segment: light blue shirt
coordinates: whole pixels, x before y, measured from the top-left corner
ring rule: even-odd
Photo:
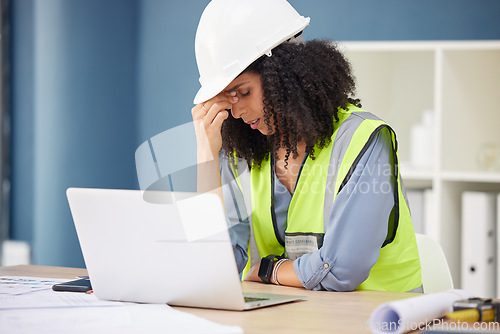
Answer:
[[[378,259],[382,245],[387,235],[389,215],[394,205],[393,180],[391,175],[392,149],[391,135],[385,127],[376,136],[367,149],[357,165],[354,172],[347,183],[338,194],[330,212],[322,247],[313,253],[303,255],[294,261],[293,266],[295,272],[305,288],[311,290],[352,291],[368,278],[371,269]],[[238,269],[242,271],[248,260],[247,252],[250,235],[249,219],[242,219],[241,210],[236,203],[242,203],[229,196],[239,192],[235,183],[233,175],[227,165],[221,167],[222,182],[232,188],[230,192],[224,192],[227,217],[230,223],[230,233]],[[292,196],[275,175],[275,209],[278,231],[284,241],[287,224],[287,214]]]

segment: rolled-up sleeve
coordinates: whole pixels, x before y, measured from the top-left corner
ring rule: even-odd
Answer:
[[[311,290],[351,291],[368,278],[371,269],[378,259],[382,245],[387,235],[389,217],[394,204],[394,189],[391,165],[392,161],[392,148],[391,135],[387,129],[382,129],[376,136],[357,165],[354,172],[347,183],[337,195],[330,214],[322,247],[317,251],[311,254],[306,254],[294,261],[294,270],[305,288]]]

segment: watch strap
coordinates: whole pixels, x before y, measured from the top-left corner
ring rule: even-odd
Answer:
[[[275,255],[269,255],[261,259],[259,268],[258,277],[265,283],[270,285],[271,281],[273,270],[274,265],[277,259],[279,259],[283,258],[283,257]]]

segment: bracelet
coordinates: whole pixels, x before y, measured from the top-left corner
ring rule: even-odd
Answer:
[[[277,273],[278,269],[284,261],[289,261],[289,259],[281,259],[277,261],[273,268],[272,275],[272,277],[276,285],[280,285],[280,284],[277,279]]]

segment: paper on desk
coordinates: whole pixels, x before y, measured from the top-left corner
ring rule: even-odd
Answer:
[[[44,290],[31,293],[19,295],[0,295],[0,310],[13,309],[42,308],[67,307],[83,307],[106,306],[120,306],[125,303],[101,300],[92,294],[79,293],[73,292],[56,292],[52,290]]]
[[[51,289],[53,284],[64,282],[69,280],[67,279],[43,278],[38,277],[16,276],[0,276],[0,294],[4,294],[17,295],[36,291],[43,290]]]
[[[173,309],[167,305],[155,304],[130,304],[122,307],[98,308],[60,308],[55,313],[53,309],[6,310],[0,312],[0,322],[2,326],[2,332],[13,334],[47,334],[70,333],[75,334],[104,333],[109,334],[118,333],[122,334],[143,333],[153,334],[157,333],[194,334],[243,334],[241,327],[221,325],[196,316]]]
[[[403,333],[421,328],[435,319],[441,318],[452,308],[453,302],[474,297],[472,293],[464,290],[454,289],[430,294],[383,304],[376,308],[371,315],[370,320],[370,327],[374,333]]]

